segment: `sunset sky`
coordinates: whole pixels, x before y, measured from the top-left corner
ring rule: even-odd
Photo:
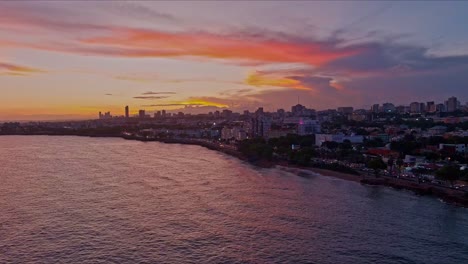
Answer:
[[[371,104],[388,102],[407,104],[413,101],[432,101],[441,102],[450,96],[457,96],[463,104],[468,98],[468,2],[356,2],[280,1],[238,2],[216,1],[197,2],[72,1],[8,1],[0,3],[0,120],[30,120],[95,118],[98,111],[108,111],[121,116],[125,105],[129,105],[132,113],[144,108],[149,112],[163,109],[172,110],[180,109],[190,112],[208,112],[220,107],[228,107],[236,111],[263,106],[266,110],[287,109],[298,100],[308,107],[320,110],[340,106],[369,108]]]

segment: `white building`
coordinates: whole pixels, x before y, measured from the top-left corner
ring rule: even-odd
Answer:
[[[457,152],[461,153],[465,153],[467,149],[465,144],[439,144],[439,150],[448,149],[453,149]]]
[[[309,135],[313,134],[320,133],[321,129],[320,123],[316,120],[308,119],[300,119],[298,125],[297,129],[297,133],[302,136],[305,135]]]
[[[331,142],[343,143],[345,140],[349,140],[352,143],[363,143],[364,139],[365,138],[361,135],[352,135],[348,136],[343,134],[316,134],[315,136],[316,146],[321,146],[323,143],[328,141]]]
[[[233,128],[228,127],[224,127],[221,131],[221,139],[226,140],[234,139],[238,141],[239,141],[243,140],[247,138],[247,134],[245,130],[243,128],[239,127],[231,127]]]

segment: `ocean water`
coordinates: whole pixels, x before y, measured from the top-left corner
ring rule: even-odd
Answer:
[[[197,146],[130,141],[114,138],[60,137],[34,136],[1,136],[0,142],[0,263],[438,263],[468,263],[468,209],[446,204],[433,197],[417,196],[409,192],[382,187],[373,187],[320,175],[304,178],[276,169],[259,169],[226,155]]]

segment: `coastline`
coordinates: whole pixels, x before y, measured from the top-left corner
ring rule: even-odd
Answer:
[[[151,139],[139,137],[131,135],[57,135],[40,134],[46,136],[74,136],[97,137],[116,137],[128,140],[132,140],[144,142],[157,142],[169,144],[177,144],[196,145],[220,152],[236,158],[257,167],[266,168],[275,168],[295,174],[295,175],[306,178],[312,176],[308,173],[314,173],[323,176],[336,178],[355,182],[366,185],[381,186],[390,187],[396,189],[403,189],[411,191],[417,195],[430,195],[439,198],[445,202],[455,205],[468,208],[468,193],[458,190],[426,183],[418,183],[401,178],[381,177],[358,175],[321,168],[299,166],[277,162],[261,160],[251,161],[240,152],[232,148],[220,147],[220,145],[210,141],[191,139],[174,138],[168,139]]]

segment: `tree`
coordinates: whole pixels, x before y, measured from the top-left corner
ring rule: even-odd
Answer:
[[[372,159],[372,160],[368,162],[367,167],[368,167],[374,170],[376,178],[379,174],[380,170],[383,170],[387,168],[387,166],[384,161],[380,158],[376,158],[378,159]]]
[[[451,186],[453,186],[454,181],[458,180],[462,175],[462,173],[458,165],[447,165],[436,171],[436,176],[438,179],[450,182]]]
[[[398,172],[400,175],[401,171],[401,167],[404,165],[404,161],[400,158],[399,157],[396,161],[396,165],[398,166]]]

